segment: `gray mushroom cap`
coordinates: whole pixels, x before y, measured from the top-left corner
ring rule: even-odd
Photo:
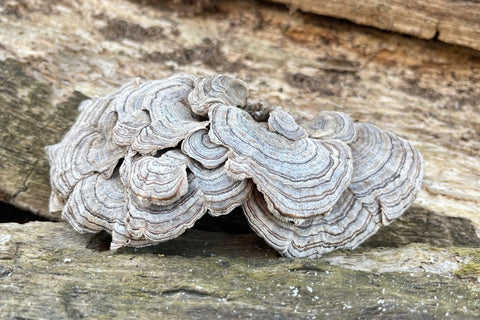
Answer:
[[[372,212],[381,212],[382,224],[386,225],[401,215],[412,203],[421,187],[423,176],[423,159],[420,153],[407,141],[389,132],[366,123],[355,124],[357,138],[349,144],[352,150],[354,173],[351,184],[349,188],[359,201]]]
[[[244,204],[251,192],[253,185],[251,181],[247,179],[239,180],[233,179],[228,173],[227,169],[223,165],[213,169],[204,168],[200,163],[192,160],[189,164],[189,168],[194,176],[193,185],[202,191],[205,199],[206,206],[211,216],[218,216],[227,214],[235,208]]]
[[[151,205],[168,205],[174,202],[187,193],[188,187],[187,169],[188,158],[178,150],[170,150],[158,157],[133,155],[127,155],[120,169],[120,173],[123,183],[130,191],[139,206],[145,208]]]
[[[87,232],[97,232],[103,230],[112,231],[115,223],[123,222],[124,194],[124,189],[118,173],[108,179],[98,173],[91,175],[77,183],[67,201],[62,212],[62,217],[66,220],[73,226],[75,230],[82,233]]]
[[[351,152],[347,145],[340,140],[322,141],[307,138],[292,140],[269,130],[265,124],[256,122],[247,112],[231,106],[217,105],[210,109],[209,116],[211,123],[209,134],[210,138],[214,143],[223,145],[230,150],[226,164],[231,176],[237,179],[251,178],[258,188],[264,195],[270,211],[281,217],[294,221],[328,213],[350,182],[352,170]]]
[[[347,115],[341,112],[327,111],[321,111],[310,120],[300,124],[305,127],[309,137],[313,138],[326,140],[331,139],[337,139],[348,143],[354,140],[356,136],[356,133],[352,119]]]
[[[213,143],[209,138],[207,129],[201,129],[191,133],[186,137],[182,143],[181,148],[182,151],[191,158],[199,162],[206,168],[212,169],[217,167],[226,161],[228,149],[224,146]]]
[[[256,233],[263,238],[274,249],[286,257],[302,257],[317,258],[336,249],[354,249],[379,229],[380,225],[378,215],[373,215],[356,200],[350,191],[346,190],[327,216],[317,216],[304,221],[301,225],[296,225],[277,218],[269,210],[262,194],[255,189],[243,208],[249,224]]]
[[[187,193],[171,204],[160,206],[153,204],[146,208],[138,206],[133,195],[127,195],[126,200],[125,224],[128,235],[127,242],[121,245],[132,245],[128,241],[130,239],[138,241],[148,240],[149,244],[163,242],[177,237],[187,229],[192,227],[196,220],[205,215],[206,209],[203,193],[199,188],[192,187],[190,182],[193,176],[189,176],[189,188]],[[115,242],[120,244],[122,242],[115,238],[115,232],[111,235]]]
[[[307,134],[303,128],[299,125],[298,125],[293,117],[285,111],[276,109],[270,112],[268,120],[268,126],[271,131],[277,132],[286,138],[292,140],[298,140],[307,136]]]
[[[84,125],[75,127],[74,134],[70,134],[59,144],[48,146],[46,148],[47,157],[51,165],[50,172],[52,188],[59,198],[63,199],[67,199],[77,182],[96,172],[102,173],[107,177],[111,175],[116,164],[125,152],[124,148],[110,143],[108,133],[102,132],[102,128],[98,128],[101,124],[93,126]],[[90,101],[88,111],[95,108],[96,104],[95,101]],[[107,116],[103,119],[111,121]]]
[[[193,77],[188,75],[178,75],[164,80],[153,81],[146,84],[149,90],[141,91],[144,96],[141,101],[142,109],[148,111],[151,120],[150,124],[142,128],[131,144],[131,149],[142,154],[151,154],[158,150],[174,147],[186,137],[190,133],[206,126],[209,123],[205,121],[199,121],[194,116],[191,109],[187,104],[188,95],[193,88]]]
[[[205,77],[199,78],[195,81],[195,87],[188,97],[188,100],[193,111],[194,112],[200,115],[207,115],[210,105],[218,103],[228,105],[241,107],[247,105],[248,90],[246,84],[241,80],[225,75],[213,75]]]

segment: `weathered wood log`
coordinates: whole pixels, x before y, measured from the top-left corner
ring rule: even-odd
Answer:
[[[306,319],[339,318],[345,319],[404,318],[414,319],[435,318],[474,318],[480,311],[478,284],[460,279],[471,279],[471,269],[479,267],[480,249],[451,248],[445,250],[419,245],[411,245],[395,250],[369,249],[349,254],[332,255],[320,260],[279,258],[254,235],[235,235],[196,231],[189,231],[182,237],[158,246],[140,249],[125,249],[115,254],[108,251],[100,251],[105,243],[101,238],[76,234],[65,223],[35,222],[26,225],[0,224],[0,318],[68,319],[94,318],[148,319],[155,318],[182,319],[202,319],[218,317],[225,319]]]
[[[392,0],[383,1],[375,0],[360,1],[348,0],[321,1],[315,0],[269,0],[275,2],[289,5],[291,10],[299,9],[305,12],[346,19],[358,24],[376,27],[382,29],[406,34],[424,39],[437,39],[443,42],[465,46],[478,50],[480,49],[480,3],[469,1],[427,0],[410,0],[406,1]]]
[[[139,298],[145,299],[145,318],[155,309],[171,316],[179,308],[190,317],[212,315],[218,310],[232,316],[280,317],[284,314],[305,318],[345,312],[350,318],[384,316],[381,306],[387,301],[385,317],[423,317],[423,311],[441,317],[452,315],[472,316],[478,312],[478,247],[480,243],[480,109],[480,54],[476,50],[388,33],[329,18],[288,12],[284,7],[258,2],[237,1],[197,2],[194,6],[174,4],[140,4],[124,0],[67,2],[7,1],[0,12],[0,127],[0,199],[53,220],[60,218],[48,212],[47,205],[50,192],[44,146],[59,141],[76,117],[78,103],[87,97],[109,93],[129,78],[138,76],[147,79],[161,78],[180,72],[202,75],[218,72],[231,74],[248,82],[251,89],[250,96],[283,106],[298,116],[310,116],[319,110],[336,110],[348,113],[355,120],[374,123],[412,141],[422,153],[426,164],[424,186],[413,208],[354,253],[338,252],[319,261],[289,260],[279,259],[254,236],[233,236],[192,232],[173,242],[136,252],[129,250],[114,255],[84,248],[92,237],[78,235],[64,223],[0,224],[0,236],[10,235],[9,245],[0,245],[0,272],[2,317],[36,317],[35,312],[47,318],[79,317],[85,314],[132,317],[140,312],[140,307],[127,314]],[[217,280],[223,269],[217,257],[194,258],[203,251],[220,256],[230,264],[224,283]],[[364,266],[360,261],[369,261],[370,267],[357,271],[329,265],[326,261],[346,267]],[[423,262],[414,268],[403,268],[412,257],[421,257]],[[24,309],[18,307],[18,294],[33,305]],[[48,293],[43,300],[31,290],[37,286]],[[237,292],[231,288],[239,285],[235,277],[249,284]],[[288,277],[277,289],[275,278]],[[120,279],[111,291],[107,289],[114,279]],[[91,301],[85,293],[99,291]],[[219,243],[203,249],[204,241]],[[431,294],[439,284],[443,287],[441,293]],[[180,256],[179,246],[187,251],[186,258]],[[313,275],[316,269],[324,270],[320,277]],[[184,276],[189,269],[195,270],[194,276]],[[457,273],[462,279],[444,277]],[[134,273],[140,269],[147,272],[139,276]],[[135,289],[129,289],[128,281],[133,281]],[[327,279],[325,270],[336,276]],[[165,254],[162,258],[146,252]],[[41,276],[37,283],[32,272]],[[196,289],[194,280],[205,290]],[[154,279],[146,278],[151,270]],[[350,284],[357,290],[347,290]]]

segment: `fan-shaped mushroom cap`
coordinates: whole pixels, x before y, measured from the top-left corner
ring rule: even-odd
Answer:
[[[284,111],[280,110],[273,110],[269,115],[268,122],[268,126],[271,131],[277,132],[287,138],[291,140],[298,140],[305,137],[307,135],[304,129],[296,123],[295,119],[291,115]]]
[[[73,226],[75,230],[82,233],[87,232],[97,232],[103,229],[111,232],[115,223],[123,221],[123,212],[125,204],[124,199],[124,188],[117,173],[109,179],[98,173],[95,173],[78,182],[70,195],[62,212],[62,217],[66,220]]]
[[[313,216],[328,213],[350,182],[352,169],[351,153],[347,145],[339,140],[323,141],[306,138],[293,141],[269,130],[265,124],[254,121],[248,113],[235,107],[217,105],[210,109],[209,116],[211,123],[209,134],[211,140],[215,143],[224,145],[230,150],[226,166],[233,178],[240,180],[250,177],[264,195],[270,211],[286,219],[304,219]]]
[[[212,216],[218,216],[227,214],[240,205],[244,204],[252,189],[252,183],[250,179],[236,180],[229,176],[224,166],[218,167],[214,169],[206,169],[200,164],[194,161],[190,161],[189,167],[194,176],[192,183],[192,185],[202,190],[205,198],[206,206]]]
[[[191,228],[195,222],[206,212],[206,208],[203,193],[200,189],[193,186],[191,182],[193,176],[189,175],[189,188],[187,193],[176,201],[168,205],[162,206],[152,205],[147,208],[142,208],[138,207],[133,196],[127,197],[126,202],[125,225],[129,235],[128,239],[142,242],[145,238],[151,244],[166,241],[177,237],[184,232],[187,228]],[[121,237],[115,239],[116,246],[120,245]],[[135,243],[124,243],[131,246]],[[112,237],[117,235],[112,234]]]
[[[215,144],[209,138],[207,129],[201,129],[196,131],[189,134],[182,143],[181,148],[184,153],[193,159],[199,162],[206,168],[215,168],[219,166],[226,161],[228,149],[221,145]]]
[[[57,144],[45,147],[47,156],[51,165],[50,172],[52,188],[61,198],[65,199],[69,196],[77,182],[87,177],[95,172],[99,172],[109,176],[113,171],[117,162],[124,154],[125,150],[111,143],[99,132],[89,127],[83,127],[78,129],[75,135],[71,135],[70,139],[64,140]]]
[[[398,137],[387,131],[379,129],[371,124],[360,123],[355,125],[358,138],[349,144],[352,150],[354,170],[351,184],[349,188],[360,202],[372,212],[381,212],[383,225],[386,225],[398,217],[410,206],[421,187],[423,175],[423,160],[419,152],[407,141]]]
[[[139,86],[140,81],[135,79],[122,87],[116,94],[114,98],[111,102],[111,109],[118,114],[118,120],[113,129],[113,141],[120,146],[130,146],[141,130],[152,122],[151,121],[148,110],[143,108],[143,102],[145,95],[153,85],[149,82]]]
[[[337,139],[348,143],[355,139],[355,132],[354,123],[348,115],[343,113],[330,111],[321,111],[313,119],[301,123],[307,131],[309,137],[313,138],[326,140],[329,139]]]
[[[241,80],[225,75],[213,75],[199,78],[195,81],[195,87],[188,97],[189,102],[193,111],[194,112],[200,115],[207,115],[210,105],[217,103],[234,106],[245,106],[247,103],[248,92],[247,85]]]
[[[132,143],[131,148],[136,151],[142,154],[151,154],[158,150],[176,146],[181,141],[191,132],[203,128],[208,125],[207,121],[200,122],[194,116],[190,108],[187,104],[188,95],[193,88],[193,77],[188,75],[178,75],[162,80],[152,81],[147,84],[149,90],[141,90],[139,95],[144,94],[143,98],[138,95],[137,99],[142,99],[142,110],[148,111],[151,119],[151,124],[143,128],[136,137]]]
[[[140,131],[151,123],[151,120],[148,112],[144,110],[132,110],[130,113],[126,114],[118,121],[113,130],[113,140],[116,145],[126,147],[130,146],[138,135]]]
[[[380,217],[372,214],[356,199],[350,191],[346,190],[327,216],[318,216],[302,221],[302,225],[296,225],[277,218],[269,212],[267,205],[262,194],[255,189],[243,207],[246,216],[250,226],[260,236],[273,248],[280,253],[288,257],[304,257],[315,258],[339,248],[354,249],[378,230]]]
[[[118,119],[112,131],[113,135],[112,139],[114,143],[120,146],[126,147],[130,146],[140,131],[142,129],[151,123],[151,119],[147,110],[142,109],[143,98],[145,97],[145,93],[150,89],[151,83],[147,82],[142,85],[140,79],[135,78],[124,85],[114,93],[113,97],[109,103],[109,108],[117,114]]]
[[[318,257],[327,252],[341,248],[354,249],[374,233],[383,225],[387,225],[394,219],[399,217],[411,204],[420,188],[423,171],[423,162],[419,153],[406,141],[386,131],[381,130],[370,124],[356,124],[357,138],[350,145],[352,149],[353,167],[352,182],[327,216],[316,216],[302,221],[296,224],[292,224],[278,218],[267,205],[262,195],[257,191],[253,192],[243,207],[248,220],[254,231],[266,240],[271,246],[284,255],[291,257]]]
[[[66,199],[77,182],[95,172],[101,172],[107,176],[111,175],[116,164],[125,152],[125,148],[114,143],[112,129],[118,120],[117,113],[111,110],[111,102],[115,99],[116,95],[127,87],[122,87],[121,89],[105,97],[86,100],[80,104],[79,109],[80,113],[75,123],[60,142],[45,148],[50,165],[50,172],[52,188],[58,196],[56,200],[52,196],[51,207],[58,209],[58,198]]]
[[[170,150],[158,157],[148,156],[130,155],[126,157],[120,170],[122,180],[134,197],[136,202],[139,207],[146,208],[153,204],[158,206],[171,204],[187,193],[188,187],[188,182],[186,169],[189,159],[179,150]]]

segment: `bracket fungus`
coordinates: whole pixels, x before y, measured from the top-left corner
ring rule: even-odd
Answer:
[[[316,257],[339,248],[354,249],[379,229],[399,217],[412,203],[421,186],[423,173],[423,160],[418,151],[407,141],[370,124],[353,122],[349,116],[340,112],[322,111],[310,120],[298,120],[279,107],[273,107],[261,102],[249,103],[247,85],[242,81],[226,75],[215,75],[199,78],[183,74],[160,80],[142,82],[135,79],[108,96],[85,101],[81,104],[79,117],[62,141],[46,148],[50,166],[51,187],[50,210],[59,213],[79,232],[95,232],[106,230],[112,234],[111,250],[126,246],[144,246],[159,243],[179,236],[207,212],[213,216],[225,215],[237,207],[242,207],[248,222],[254,231],[278,252],[287,257]]]

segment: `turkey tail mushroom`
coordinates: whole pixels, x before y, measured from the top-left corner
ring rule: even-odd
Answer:
[[[304,129],[296,123],[295,119],[291,115],[284,111],[280,110],[273,110],[269,115],[268,122],[268,126],[271,131],[279,133],[286,138],[292,140],[298,140],[305,137],[307,135]]]
[[[306,129],[309,137],[322,140],[335,139],[341,140],[348,143],[355,139],[356,135],[354,124],[350,117],[344,113],[329,111],[321,111],[314,118],[304,123]]]
[[[206,211],[204,196],[201,190],[191,183],[193,176],[189,176],[189,188],[187,193],[171,204],[161,206],[152,204],[147,208],[138,206],[133,195],[127,196],[126,200],[125,225],[130,239],[137,241],[142,245],[144,240],[148,240],[147,244],[153,244],[166,241],[177,237],[187,229],[192,227],[196,221],[204,215]],[[115,238],[116,234],[112,234],[113,240],[117,243],[122,243]],[[132,243],[127,243],[122,244],[132,246]]]
[[[398,137],[391,133],[366,123],[355,124],[357,138],[349,144],[352,150],[354,170],[351,184],[349,188],[358,200],[372,213],[380,213],[382,218],[382,224],[386,225],[401,215],[412,203],[421,187],[423,176],[423,160],[421,154],[407,141]]]
[[[125,196],[124,189],[119,176],[116,174],[108,179],[97,173],[89,176],[76,184],[65,205],[62,212],[62,217],[66,220],[73,226],[75,230],[82,233],[87,232],[97,232],[103,230],[112,231],[114,227],[115,223],[123,222],[124,198]]]
[[[195,177],[193,182],[204,194],[206,206],[211,216],[218,216],[227,214],[237,207],[245,203],[247,198],[251,192],[252,186],[252,182],[248,179],[238,180],[232,179],[224,166],[222,166],[212,169],[206,169],[199,163],[191,160],[189,167]]]
[[[126,246],[145,246],[169,240],[179,236],[207,212],[214,216],[225,215],[241,205],[252,229],[277,251],[288,257],[316,257],[339,248],[353,249],[385,225],[397,218],[410,206],[421,186],[423,167],[422,157],[409,142],[369,124],[354,124],[348,115],[337,112],[323,111],[310,120],[300,122],[282,109],[263,102],[247,102],[248,90],[244,82],[229,76],[215,75],[198,78],[183,73],[165,79],[144,82],[134,79],[109,96],[84,101],[79,107],[80,115],[60,143],[46,147],[52,190],[49,206],[51,211],[58,212],[79,232],[95,232],[106,230],[112,234],[111,250]]]
[[[144,85],[146,88],[140,88],[139,92],[132,92],[132,94],[137,96],[137,99],[141,99],[141,109],[147,111],[151,120],[150,124],[142,128],[131,144],[131,149],[142,154],[151,154],[158,150],[174,147],[186,137],[190,133],[208,125],[207,121],[198,121],[187,103],[188,95],[193,88],[193,77],[188,75],[178,75],[162,80],[151,81]]]

